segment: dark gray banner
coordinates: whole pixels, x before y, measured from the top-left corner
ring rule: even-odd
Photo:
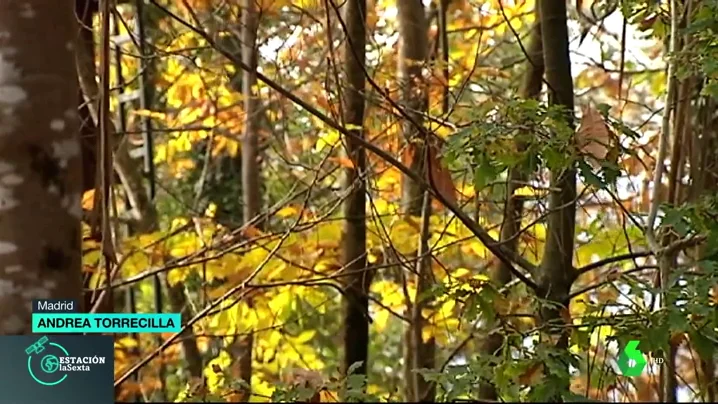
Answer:
[[[51,404],[78,403],[107,404],[114,403],[114,345],[112,336],[56,335],[35,334],[23,336],[0,336],[0,385],[3,391],[2,404],[43,403]]]

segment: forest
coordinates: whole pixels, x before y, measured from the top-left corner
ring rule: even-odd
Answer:
[[[718,0],[0,0],[0,269],[0,335],[30,334],[33,298],[78,299],[85,313],[182,313],[180,332],[114,334],[116,401],[135,402],[717,402],[718,371]]]

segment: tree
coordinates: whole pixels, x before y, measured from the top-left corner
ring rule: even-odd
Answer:
[[[361,144],[353,137],[344,137],[346,152],[351,164],[343,169],[348,193],[344,205],[344,225],[342,239],[342,263],[347,274],[343,297],[344,303],[343,335],[344,357],[342,367],[343,374],[347,375],[351,368],[355,367],[354,374],[366,375],[368,364],[369,338],[369,289],[373,275],[373,270],[367,268],[366,233],[366,153]],[[344,92],[344,123],[357,138],[364,138],[365,72],[366,18],[367,9],[365,0],[350,0],[345,7],[344,25],[347,37],[344,50],[344,60],[347,88]]]
[[[523,197],[515,193],[529,177],[523,167],[513,167],[508,171],[506,187],[506,197],[500,235],[500,240],[506,244],[508,248],[517,253],[519,245],[518,239],[520,235],[524,204]],[[544,66],[543,57],[543,46],[540,15],[538,5],[534,11],[537,17],[535,24],[532,28],[527,51],[526,69],[518,96],[525,99],[539,99],[543,85]],[[485,336],[482,349],[485,354],[501,356],[504,336],[498,331]],[[510,269],[505,263],[498,261],[490,270],[491,279],[499,286],[504,286],[512,280],[513,276]],[[496,400],[498,396],[495,386],[491,383],[483,383],[480,390],[481,398]],[[524,148],[522,144],[517,144],[516,148],[520,151]],[[497,323],[490,323],[492,327]]]
[[[398,73],[397,80],[400,93],[401,105],[404,109],[405,116],[401,117],[401,132],[405,147],[406,163],[414,172],[423,173],[424,167],[424,149],[421,145],[421,126],[424,120],[422,115],[427,109],[428,97],[426,88],[427,84],[422,72],[427,60],[428,25],[424,6],[420,0],[397,0],[399,27],[399,38]],[[420,216],[422,207],[423,194],[418,184],[404,176],[402,186],[402,193],[403,203],[409,214]]]
[[[419,0],[397,0],[399,26],[398,85],[403,116],[400,115],[402,140],[404,144],[404,161],[411,171],[424,178],[427,171],[426,162],[430,147],[429,140],[423,127],[424,117],[428,107],[427,81],[423,74],[427,59],[428,26],[424,4]],[[405,399],[409,401],[423,401],[424,396],[431,400],[432,390],[416,369],[433,368],[435,349],[433,340],[423,341],[422,336],[424,321],[422,308],[428,303],[424,297],[430,283],[429,277],[431,260],[427,246],[428,233],[424,230],[420,238],[416,264],[416,294],[413,302],[407,302],[407,317],[411,319],[406,330],[404,364]],[[416,181],[405,175],[402,180],[402,203],[405,209],[405,214],[422,217],[422,229],[426,229],[430,214],[430,198]]]
[[[73,5],[68,2],[2,1],[0,20],[3,44],[0,50],[0,101],[2,113],[0,120],[0,162],[2,183],[0,236],[1,264],[4,269],[0,275],[1,334],[31,334],[31,300],[36,299],[81,299],[81,236],[80,232],[82,179],[78,120],[76,107],[78,90],[74,62],[76,28]]]
[[[244,99],[244,111],[245,117],[241,155],[242,165],[242,182],[243,222],[248,223],[254,221],[261,212],[262,191],[260,174],[259,131],[260,112],[257,90],[256,70],[258,65],[257,34],[260,19],[259,6],[257,0],[244,0],[242,14],[241,42],[242,46],[242,62],[251,69],[243,71],[242,82],[242,91]],[[250,333],[240,341],[242,348],[242,353],[239,359],[239,369],[240,377],[246,386],[244,399],[248,402],[251,391],[252,365],[254,345],[254,336]]]
[[[552,171],[550,184],[552,189],[549,197],[546,242],[542,259],[537,275],[537,294],[552,304],[542,307],[540,314],[543,322],[549,325],[549,334],[558,335],[556,348],[564,350],[568,348],[568,329],[560,326],[563,321],[560,310],[567,310],[570,302],[570,290],[576,275],[573,268],[573,260],[576,223],[576,170],[570,166]],[[574,105],[573,80],[569,53],[566,3],[562,2],[539,0],[542,40],[544,44],[543,53],[546,79],[549,90],[549,105],[562,107],[565,112],[564,118],[567,126],[573,127]],[[555,399],[560,400],[562,396],[569,391],[568,380],[564,377],[553,377],[547,373],[548,383],[554,384]]]

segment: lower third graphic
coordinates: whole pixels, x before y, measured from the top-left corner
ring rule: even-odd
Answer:
[[[28,356],[27,365],[29,374],[37,383],[47,386],[54,386],[59,384],[68,378],[69,374],[75,372],[90,372],[92,365],[105,364],[105,358],[99,356],[87,357],[81,357],[71,356],[67,349],[55,342],[51,342],[47,336],[43,336],[24,350]]]

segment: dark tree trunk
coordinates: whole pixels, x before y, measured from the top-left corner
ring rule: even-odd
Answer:
[[[347,375],[350,367],[359,363],[353,374],[366,375],[369,348],[368,293],[373,273],[367,271],[366,250],[366,183],[364,177],[366,173],[366,158],[364,149],[358,141],[351,137],[345,137],[346,154],[353,163],[353,167],[344,168],[346,186],[349,191],[344,203],[344,212],[345,218],[342,243],[342,263],[348,275],[345,279],[343,339],[344,347],[343,374]],[[347,87],[344,91],[344,121],[357,136],[363,136],[363,129],[365,105],[364,93],[365,85],[366,4],[366,0],[349,0],[345,7],[346,40],[344,52]]]
[[[32,299],[68,299],[81,300],[81,203],[82,187],[81,156],[77,104],[78,85],[73,52],[77,31],[72,5],[66,2],[30,0],[23,2],[0,0],[0,30],[4,33],[0,56],[0,177],[0,268],[0,335],[19,335],[32,333],[31,304]]]
[[[551,173],[551,191],[549,197],[547,228],[547,238],[541,264],[537,274],[538,295],[553,304],[540,309],[543,323],[549,325],[548,332],[558,337],[557,348],[568,349],[568,327],[561,327],[560,310],[568,308],[570,288],[574,280],[573,262],[576,204],[576,171],[572,166]],[[543,43],[552,45],[543,47],[546,79],[549,87],[549,105],[564,107],[566,121],[570,126],[574,126],[574,97],[569,50],[566,3],[562,1],[548,0],[539,0]],[[557,385],[554,400],[561,400],[561,395],[569,391],[569,380],[547,373],[546,383]]]
[[[411,119],[403,119],[401,123],[402,142],[405,142],[404,163],[423,179],[425,170],[425,148],[420,137],[420,127],[423,121],[423,114],[426,110],[428,102],[426,88],[426,81],[421,73],[427,58],[428,42],[428,25],[424,6],[421,0],[397,0],[400,40],[399,44],[398,78],[400,90],[400,105]],[[404,365],[405,398],[408,401],[414,401],[418,399],[415,389],[415,376],[417,349],[413,332],[414,324],[406,326],[403,349]],[[423,199],[423,192],[419,184],[404,175],[402,179],[402,204],[406,214],[417,216],[422,215]],[[409,302],[407,309],[407,318],[413,318],[413,309]]]
[[[94,189],[96,185],[97,159],[96,155],[98,138],[96,128],[89,107],[85,101],[82,91],[78,88],[78,106],[80,122],[80,132],[82,149],[83,179],[82,184],[83,192]],[[95,0],[75,0],[75,11],[76,17],[79,22],[79,32],[78,39],[75,45],[85,47],[87,54],[94,55],[93,31],[93,15],[98,12],[98,2]]]
[[[421,73],[426,61],[428,45],[428,28],[425,10],[421,0],[397,0],[400,39],[398,69],[401,100],[401,105],[411,119],[403,119],[401,125],[402,140],[406,142],[405,163],[415,172],[420,173],[424,171],[424,149],[421,145],[420,132],[420,126],[423,121],[423,115],[427,108],[427,102],[426,81]],[[421,215],[423,195],[420,185],[404,175],[402,186],[402,200],[407,213],[417,216]]]
[[[258,140],[259,118],[259,101],[256,92],[256,70],[258,62],[257,46],[257,33],[259,25],[259,14],[258,5],[255,0],[244,0],[242,11],[242,27],[241,31],[242,55],[242,61],[251,69],[243,72],[242,85],[243,90],[245,119],[241,154],[242,167],[241,172],[242,177],[243,219],[245,223],[252,221],[260,213],[261,203],[260,172]],[[251,393],[251,385],[254,339],[251,333],[241,339],[240,345],[242,353],[239,359],[239,375],[246,387],[243,391],[243,401],[249,401]],[[252,304],[250,299],[248,306]]]

